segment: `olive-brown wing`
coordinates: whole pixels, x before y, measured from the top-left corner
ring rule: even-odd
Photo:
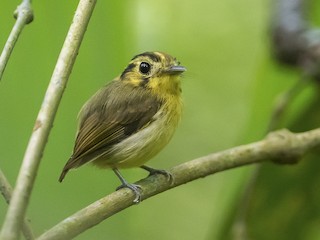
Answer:
[[[153,117],[159,109],[161,104],[156,98],[151,95],[137,89],[132,89],[129,94],[113,101],[112,99],[108,99],[102,104],[97,104],[97,101],[88,103],[87,112],[81,114],[85,117],[81,121],[77,135],[73,154],[65,166],[62,173],[61,181],[69,169],[78,167],[90,161],[110,149],[114,144],[118,143],[146,126],[152,121]],[[116,98],[120,96],[111,95],[103,97]]]

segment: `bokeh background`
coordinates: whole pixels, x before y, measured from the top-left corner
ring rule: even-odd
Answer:
[[[167,52],[177,57],[188,70],[183,79],[183,95],[185,106],[182,122],[170,144],[148,164],[154,167],[165,169],[207,154],[261,139],[266,132],[275,97],[292,86],[299,78],[299,71],[280,66],[273,61],[270,51],[270,35],[269,30],[273,1],[239,0],[214,1],[210,0],[193,1],[173,0],[128,0],[124,1],[98,1],[57,114],[39,170],[27,214],[37,235],[89,204],[113,191],[120,183],[111,171],[99,170],[89,166],[70,172],[63,183],[58,182],[59,173],[72,152],[77,122],[77,114],[83,104],[96,90],[119,74],[134,55],[146,51],[158,50]],[[183,239],[187,240],[202,239],[226,239],[232,236],[231,227],[235,212],[242,207],[239,203],[243,189],[254,167],[248,166],[207,177],[168,191],[123,211],[77,237],[76,239]],[[33,1],[35,20],[25,28],[14,50],[0,85],[0,167],[12,184],[14,184],[32,128],[65,37],[77,5],[77,1],[56,0],[52,1]],[[276,166],[266,162],[259,181],[254,204],[250,213],[249,234],[252,239],[320,239],[319,181],[314,161],[310,160],[295,166]],[[314,101],[315,92],[314,87],[308,87],[290,107],[283,125],[294,129],[304,130],[315,128],[314,112],[303,120],[301,112]],[[0,6],[0,46],[4,46],[5,42],[14,23],[13,12],[20,1],[2,0]],[[127,179],[132,182],[147,176],[140,168],[122,171]],[[0,223],[2,223],[6,212],[6,202],[0,199]],[[312,20],[317,23],[316,2],[311,11]],[[290,189],[290,195],[285,194],[286,189]]]

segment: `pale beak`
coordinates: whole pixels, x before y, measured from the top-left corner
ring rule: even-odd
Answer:
[[[186,71],[186,68],[183,66],[172,66],[165,71],[169,74],[171,74],[173,75],[180,74]]]

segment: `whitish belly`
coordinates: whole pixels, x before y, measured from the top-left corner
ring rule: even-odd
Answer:
[[[121,168],[125,168],[141,166],[150,159],[163,149],[163,148],[170,140],[173,135],[176,128],[179,122],[180,118],[180,113],[178,110],[178,114],[163,114],[163,110],[159,110],[159,112],[154,116],[154,120],[146,127],[119,143],[113,146],[107,154],[100,158],[93,161],[93,163],[101,167],[114,168],[112,167]]]

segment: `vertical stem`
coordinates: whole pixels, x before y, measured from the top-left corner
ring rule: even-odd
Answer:
[[[10,184],[5,176],[1,170],[0,168],[0,191],[7,203],[9,204],[12,194],[12,188]],[[26,240],[32,240],[34,239],[34,235],[31,227],[27,219],[24,219],[22,226],[22,232]]]
[[[78,7],[75,14],[60,54],[51,79],[34,127],[33,132],[29,141],[16,183],[16,186],[13,192],[12,199],[8,209],[0,236],[0,240],[14,240],[18,239],[22,224],[28,204],[36,175],[40,162],[53,122],[56,113],[69,76],[74,63],[87,26],[96,2],[96,0],[80,0]]]

